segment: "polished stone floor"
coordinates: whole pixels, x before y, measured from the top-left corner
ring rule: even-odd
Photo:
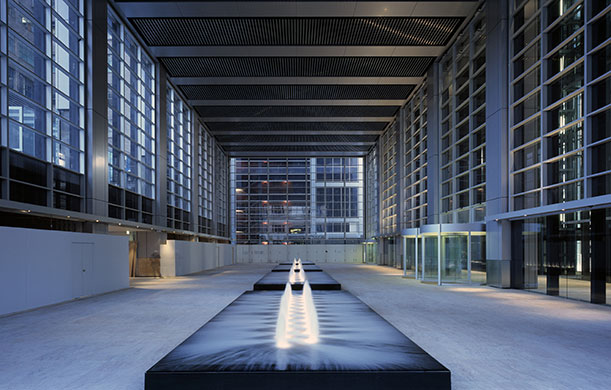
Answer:
[[[448,285],[440,287],[401,278],[401,272],[392,268],[364,265],[322,264],[322,268],[339,282],[451,370],[453,389],[603,389],[611,380],[611,307],[592,304],[515,290],[502,290],[485,287]],[[142,389],[145,371],[237,297],[271,269],[272,265],[249,264],[232,266],[192,276],[169,279],[140,279],[132,281],[131,289],[0,318],[0,389]]]

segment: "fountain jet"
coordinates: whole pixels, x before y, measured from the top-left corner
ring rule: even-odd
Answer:
[[[282,349],[290,347],[289,338],[289,311],[292,299],[292,291],[290,283],[287,282],[285,288],[284,292],[281,299],[280,304],[277,321],[275,338],[277,347]]]
[[[309,282],[305,281],[302,294],[293,295],[290,283],[287,283],[280,302],[276,327],[275,339],[277,348],[282,349],[290,348],[293,344],[316,344],[319,340],[319,328],[318,317],[311,288]]]
[[[318,318],[316,309],[313,298],[312,291],[310,285],[307,280],[304,285],[302,294],[304,301],[304,307],[306,327],[306,331],[307,337],[305,341],[309,344],[316,344],[319,340],[319,329]]]

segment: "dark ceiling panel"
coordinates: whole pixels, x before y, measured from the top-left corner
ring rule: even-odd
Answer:
[[[131,18],[130,20],[149,46],[232,46],[291,45],[324,46],[343,45],[351,46],[360,45],[391,46],[445,46],[464,18],[450,17],[419,17],[415,18],[395,17],[362,17],[344,18],[338,17],[322,18],[318,17],[306,18],[284,17],[279,18],[267,17],[254,18],[250,17],[228,18]]]
[[[243,1],[245,0],[179,0],[182,2],[230,2]],[[118,3],[129,2],[158,2],[162,3],[170,0],[113,0]],[[261,2],[293,2],[297,1],[297,0],[255,0]],[[421,1],[427,2],[448,1],[454,1],[456,2],[465,0],[418,0]],[[298,1],[303,2],[327,2],[330,0],[298,0]],[[335,1],[340,1],[352,2],[356,0],[332,0]],[[390,0],[393,1],[399,1],[397,0]],[[366,1],[368,0],[361,0]]]
[[[399,106],[198,106],[194,108],[202,118],[221,117],[287,117],[285,118],[294,117],[393,117],[399,108]]]
[[[287,152],[289,153],[302,152],[361,152],[367,151],[373,146],[369,145],[306,145],[308,144],[300,145],[262,145],[258,144],[244,145],[225,145],[222,147],[229,152]]]
[[[405,99],[413,89],[414,85],[184,85],[180,87],[188,100],[281,100],[296,99],[300,100],[311,99],[332,100],[355,99],[370,100],[381,99],[386,100]]]
[[[388,123],[386,122],[207,122],[207,126],[211,132],[230,131],[284,131],[289,132],[312,131],[383,131]]]
[[[216,138],[221,143],[265,143],[269,144],[280,143],[326,143],[330,145],[336,143],[371,143],[376,141],[379,135],[284,135],[280,136],[264,135],[240,136],[224,135],[217,135]]]
[[[166,57],[159,59],[166,69],[171,77],[333,77],[422,77],[433,61],[434,57]]]

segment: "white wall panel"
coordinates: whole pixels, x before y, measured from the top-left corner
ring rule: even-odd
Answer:
[[[58,303],[85,296],[103,293],[129,287],[129,256],[128,237],[42,230],[0,227],[0,311],[0,315],[31,309],[42,306]]]
[[[161,245],[161,277],[171,277],[191,274],[232,264],[233,261],[232,248],[230,244],[223,244],[199,242],[172,240],[168,240],[166,245]]]
[[[287,261],[291,261],[295,258],[300,258],[304,261],[311,261],[317,263],[361,263],[363,258],[363,246],[358,244],[346,245],[338,245],[313,244],[309,245],[236,245],[236,263],[275,263]]]

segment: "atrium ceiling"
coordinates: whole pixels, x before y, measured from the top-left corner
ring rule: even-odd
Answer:
[[[232,156],[359,156],[367,153],[414,89],[423,79],[428,68],[445,49],[463,23],[475,11],[478,1],[162,1],[114,0],[120,11],[138,32],[150,51],[166,68],[169,78],[181,91],[225,150]]]

